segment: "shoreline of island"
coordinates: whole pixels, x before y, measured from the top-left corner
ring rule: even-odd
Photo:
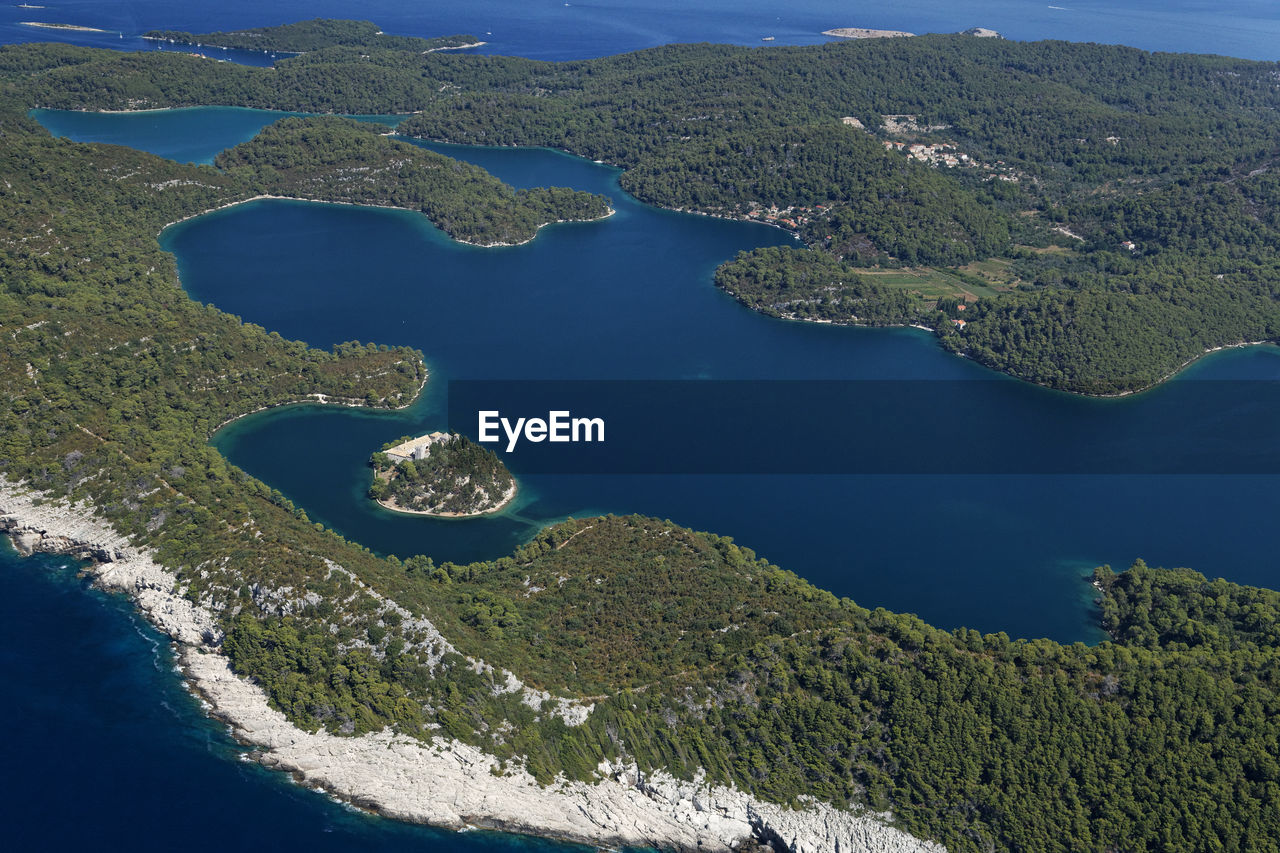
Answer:
[[[944,848],[891,827],[882,813],[857,813],[810,801],[803,810],[759,801],[735,788],[709,784],[700,776],[685,782],[662,772],[643,772],[629,763],[602,764],[595,784],[560,779],[544,788],[518,763],[505,763],[469,744],[439,736],[426,742],[385,730],[357,737],[301,730],[271,706],[261,687],[234,674],[220,648],[223,637],[208,601],[189,601],[176,575],[156,562],[152,550],[134,545],[85,506],[42,494],[0,476],[0,533],[8,536],[21,554],[50,553],[84,559],[98,589],[127,594],[147,619],[172,640],[181,677],[205,704],[205,713],[225,723],[236,740],[253,748],[252,760],[288,774],[299,783],[381,816],[458,831],[483,828],[608,847],[658,847],[691,853],[726,853],[767,840],[781,842],[790,850],[864,849],[897,853],[946,853]]]
[[[1232,343],[1209,348],[1187,360],[1161,378],[1141,387],[1119,392],[1101,393],[1053,387],[1006,371],[983,365],[994,372],[1040,387],[1080,396],[1101,399],[1121,398],[1147,392],[1162,385],[1205,356],[1222,350],[1271,344],[1278,345],[1273,339]],[[410,208],[372,203],[331,201],[265,194],[227,203],[168,223],[161,228],[159,234],[175,225],[218,211],[260,200],[282,200],[326,204],[375,207],[421,213]],[[790,234],[797,240],[801,239],[797,232],[774,223],[764,222],[740,215],[731,215],[657,205],[632,196],[642,204],[673,213],[698,215],[712,218],[771,226]],[[544,227],[555,224],[598,222],[611,217],[618,211],[610,206],[603,216],[587,220],[557,220],[539,225],[532,237],[519,243],[500,242],[481,244],[447,235],[456,242],[479,248],[496,248],[526,245],[534,240]],[[910,327],[937,334],[937,330],[920,324],[872,324],[853,321],[840,321],[794,316],[776,318],[794,321],[869,328]],[[407,137],[448,144],[467,144],[411,136]],[[560,149],[549,148],[582,159],[582,155]],[[974,361],[966,352],[955,352],[957,356]],[[753,307],[740,302],[749,310],[764,313]],[[486,146],[517,148],[542,146]],[[719,288],[727,294],[736,297],[729,291]]]
[[[1140,387],[1119,392],[1101,393],[1055,387],[987,365],[972,358],[967,352],[953,352],[952,354],[970,361],[990,371],[1034,386],[1075,396],[1097,399],[1119,399],[1146,393],[1160,387],[1196,363],[1208,356],[1222,351],[1268,345],[1280,346],[1280,342],[1273,340],[1245,341],[1211,347],[1193,356],[1171,371],[1160,378]],[[938,335],[938,330],[921,324],[911,323],[870,323],[851,320],[834,320],[802,317],[791,314],[775,317],[781,320],[807,323],[864,328],[912,328]],[[767,316],[771,316],[740,301],[748,309]],[[733,296],[729,291],[721,289],[727,294]]]
[[[44,22],[24,21],[18,23],[23,26],[53,30],[61,30],[77,32],[104,33],[113,33],[118,31],[109,30],[79,25]],[[43,7],[24,7],[27,8],[45,8]]]
[[[401,514],[446,519],[471,519],[497,514],[510,505],[517,495],[518,483],[493,452],[485,448],[478,448],[482,457],[488,456],[511,482],[495,504],[479,509],[460,511],[437,509],[411,509],[401,505],[394,494],[378,497],[390,487],[401,473],[400,466],[409,462],[429,462],[434,455],[431,448],[438,445],[442,447],[473,446],[469,439],[457,433],[437,431],[425,435],[407,438],[385,446],[370,459],[374,472],[374,484],[368,496],[386,510]],[[477,471],[471,470],[460,485],[464,487],[470,484]],[[489,488],[477,486],[487,502],[491,500]],[[459,497],[451,493],[436,499],[447,502]],[[489,487],[500,485],[490,478]],[[415,497],[426,497],[420,494]]]
[[[210,43],[177,41],[172,39],[143,34],[139,38],[148,41],[167,44],[172,44],[179,47],[226,50],[232,50],[244,53],[258,54],[259,48],[237,47]],[[303,51],[261,49],[262,53],[266,53],[272,55],[287,54],[287,58],[303,55]]]
[[[1117,392],[1101,393],[1055,387],[986,365],[981,365],[994,372],[1040,387],[1080,396],[1101,399],[1121,398],[1143,393],[1159,387],[1205,356],[1222,350],[1270,344],[1276,345],[1278,341],[1263,340],[1232,343],[1209,348],[1187,360],[1159,379],[1137,388]],[[158,233],[162,233],[170,227],[219,211],[261,200],[279,200],[408,211],[424,215],[421,211],[410,208],[370,202],[336,201],[269,194],[260,194],[251,197],[229,202],[177,219],[162,226]],[[771,226],[790,234],[797,240],[801,239],[797,232],[774,223],[764,222],[745,216],[661,206],[633,196],[636,200],[651,207],[673,213],[688,214],[733,221]],[[522,246],[533,242],[544,227],[555,224],[598,222],[611,217],[618,211],[610,206],[604,216],[583,220],[557,220],[538,225],[533,236],[518,243],[503,242],[479,243],[445,234],[453,241],[478,248],[501,248]],[[776,318],[791,321],[873,328],[914,328],[937,334],[937,330],[920,324],[878,324],[802,317],[793,315]],[[545,148],[583,159],[582,155],[567,150],[541,146],[500,145],[478,147],[519,148]],[[149,112],[183,108],[177,107],[162,107],[153,109],[114,111],[118,113]],[[405,136],[414,139],[456,145],[468,144],[417,136]],[[276,406],[268,406],[234,418],[216,427],[215,433],[236,419]],[[957,356],[977,362],[965,352],[954,352]],[[318,401],[297,400],[277,406]],[[764,313],[742,302],[748,310]],[[614,168],[622,168],[617,165],[593,161]],[[389,511],[409,513],[386,506]]]
[[[499,502],[490,508],[473,512],[438,512],[408,509],[398,506],[393,499],[379,499],[375,502],[386,510],[400,514],[436,518],[458,520],[484,517],[500,513],[512,503],[518,494],[518,484],[513,480],[512,484]]]
[[[1104,393],[1054,387],[1019,375],[984,364],[963,351],[952,351],[953,355],[966,359],[992,372],[1038,387],[1075,396],[1098,399],[1118,399],[1145,393],[1161,386],[1207,356],[1222,351],[1268,345],[1280,346],[1280,342],[1273,340],[1242,341],[1210,347],[1191,357],[1161,377],[1143,386],[1123,391]],[[911,328],[931,333],[937,338],[939,334],[938,329],[917,323],[890,323],[864,322],[857,319],[831,319],[800,316],[792,312],[781,314],[769,314],[758,308],[743,301],[734,292],[722,287],[716,288],[732,298],[745,308],[761,315],[782,321],[861,328]]]
[[[835,38],[854,40],[866,39],[916,37],[916,33],[894,30],[853,27],[839,27],[822,31],[822,35]],[[959,35],[968,35],[980,38],[1004,38],[998,31],[985,27],[976,26],[960,31]]]
[[[831,37],[849,39],[898,38],[905,37],[915,37],[915,33],[903,31],[854,27],[840,27],[822,31],[821,34]]]

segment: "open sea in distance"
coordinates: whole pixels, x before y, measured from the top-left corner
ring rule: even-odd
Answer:
[[[166,0],[63,0],[39,10],[0,6],[0,42],[57,40],[120,49],[155,49],[139,35],[151,29],[175,29],[198,33],[277,24],[317,17],[372,19],[388,33],[429,36],[468,32],[488,42],[480,51],[555,61],[600,56],[678,42],[715,42],[760,45],[765,37],[774,37],[773,45],[822,43],[824,30],[852,26],[923,33],[954,32],[982,25],[1018,40],[1057,39],[1123,44],[1151,50],[1222,54],[1257,59],[1280,60],[1280,8],[1271,0],[1235,0],[1225,3],[1196,0],[1069,0],[1052,4],[1035,0],[898,0],[892,3],[835,3],[830,0],[647,0],[639,3],[628,0],[472,0],[466,3],[407,0],[289,0],[268,4],[250,0],[223,0],[217,3],[178,3]],[[68,23],[105,30],[101,33],[59,32],[23,26],[23,21]],[[261,65],[272,61],[266,54],[209,52],[213,55]]]

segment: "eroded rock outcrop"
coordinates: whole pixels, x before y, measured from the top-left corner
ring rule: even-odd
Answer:
[[[177,642],[183,673],[214,715],[228,723],[237,738],[258,748],[262,764],[291,773],[300,781],[390,817],[455,829],[478,826],[616,846],[652,846],[724,853],[765,848],[798,853],[943,853],[943,847],[914,838],[885,824],[881,815],[852,813],[816,803],[801,811],[758,801],[733,788],[679,780],[662,773],[642,774],[631,764],[601,765],[601,780],[594,784],[564,781],[544,787],[519,766],[501,768],[497,759],[467,744],[440,737],[425,742],[387,731],[356,737],[302,731],[271,707],[262,689],[235,675],[218,649],[222,638],[212,611],[182,596],[176,577],[94,516],[89,508],[45,500],[0,478],[0,527],[23,553],[60,553],[92,561],[91,570],[100,586],[128,593],[150,620]]]

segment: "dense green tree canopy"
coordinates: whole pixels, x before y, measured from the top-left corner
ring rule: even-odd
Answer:
[[[774,222],[797,232],[810,247],[857,266],[946,268],[952,280],[976,260],[995,258],[1015,263],[1015,280],[983,298],[962,329],[943,328],[944,345],[995,368],[1038,383],[1086,393],[1122,393],[1158,382],[1209,348],[1274,338],[1279,324],[1275,163],[1279,97],[1275,64],[1058,42],[1020,43],[958,35],[845,42],[804,48],[677,45],[588,61],[551,63],[353,45],[337,37],[272,69],[252,69],[167,55],[121,56],[71,48],[21,47],[0,58],[0,68],[41,72],[24,83],[29,101],[48,106],[126,108],[218,103],[324,112],[412,112],[401,132],[456,142],[552,146],[626,167],[622,186],[654,204]],[[937,291],[907,287],[925,316],[938,306]],[[879,313],[898,313],[899,292],[889,289],[894,302]]]
[[[1280,665],[1275,593],[1143,566],[1094,574],[1109,641],[1090,647],[932,628],[913,616],[868,610],[819,590],[724,538],[644,517],[577,519],[550,528],[508,558],[467,566],[380,557],[316,524],[282,495],[227,463],[206,441],[220,423],[262,407],[316,398],[374,406],[407,405],[424,379],[420,353],[353,342],[320,352],[187,299],[154,236],[168,223],[267,191],[412,206],[482,240],[451,212],[458,196],[489,207],[506,230],[564,211],[599,212],[599,199],[562,190],[517,194],[486,176],[333,118],[284,122],[210,167],[180,165],[127,149],[53,139],[25,114],[30,107],[226,103],[349,112],[424,109],[414,131],[460,139],[553,144],[627,164],[652,200],[693,205],[825,206],[799,227],[821,250],[773,249],[738,258],[721,272],[721,285],[760,310],[865,322],[936,321],[948,345],[1034,381],[1108,392],[1157,378],[1204,346],[1275,335],[1274,65],[1055,43],[1024,45],[954,37],[772,50],[690,45],[565,65],[329,46],[262,71],[174,56],[132,56],[50,45],[0,49],[0,476],[88,504],[178,574],[180,592],[217,612],[230,661],[298,725],[352,734],[390,727],[425,739],[437,732],[478,744],[544,779],[590,777],[599,759],[621,756],[688,776],[699,769],[775,802],[815,798],[891,810],[902,827],[961,851],[1273,851],[1280,836]],[[964,332],[951,331],[956,304],[881,284],[874,276],[914,248],[950,265],[1005,245],[1017,288],[978,299]],[[994,171],[930,171],[885,148],[884,116],[912,115],[908,138],[951,138]],[[552,696],[593,705],[578,727],[506,690],[504,668]],[[355,167],[383,170],[354,196],[339,178]],[[426,617],[446,634],[451,652],[422,627]],[[938,219],[934,230],[910,221],[911,209]]]
[[[438,515],[455,516],[478,515],[497,509],[514,494],[516,480],[494,452],[459,433],[430,442],[426,457],[398,461],[384,452],[375,453],[371,460],[375,477],[368,496],[393,509]],[[410,438],[406,437],[383,448],[384,451]]]
[[[384,34],[373,22],[326,19],[313,19],[291,24],[233,31],[196,34],[180,31],[152,30],[145,33],[144,38],[169,41],[189,45],[205,45],[250,50],[304,52],[337,46],[414,51],[424,52],[476,44],[480,41],[472,35],[458,35],[427,39]]]

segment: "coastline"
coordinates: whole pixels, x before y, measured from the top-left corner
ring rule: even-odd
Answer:
[[[1104,399],[1125,397],[1146,392],[1158,387],[1205,356],[1221,350],[1268,344],[1280,345],[1280,341],[1264,340],[1241,342],[1209,348],[1187,360],[1164,376],[1148,385],[1126,391],[1104,394],[1055,388],[1006,371],[983,365],[994,372],[1039,387],[1085,397]],[[764,222],[744,216],[709,212],[686,208],[670,207],[648,201],[628,193],[639,202],[658,209],[674,213],[690,214],[731,221],[759,224],[776,228],[792,235],[794,239],[801,241],[798,231],[770,222]],[[813,323],[852,326],[864,328],[914,328],[936,334],[938,330],[919,324],[876,324],[856,322],[842,322],[794,316],[783,316],[776,319]],[[586,158],[582,155],[563,149],[545,146],[497,145],[493,146],[477,146],[499,148],[543,147],[575,157]],[[460,143],[449,140],[423,136],[407,135],[405,137],[444,144],[468,145],[472,143]],[[966,353],[957,352],[958,357],[974,360]],[[600,164],[623,169],[615,164],[593,161]],[[740,302],[748,309],[763,314],[755,308]],[[895,33],[900,36],[913,36],[909,33]],[[736,295],[717,287],[736,299]],[[858,38],[847,36],[835,36],[846,38]]]
[[[1261,340],[1259,341],[1245,341],[1208,348],[1187,360],[1166,375],[1143,387],[1131,390],[1109,394],[1089,394],[1085,392],[1070,392],[1104,399],[1111,398],[1121,398],[1147,392],[1160,386],[1205,357],[1214,353],[1232,349],[1241,349],[1254,346],[1277,345],[1275,340]]]
[[[801,811],[758,801],[734,788],[677,780],[662,772],[645,774],[629,764],[600,765],[601,780],[594,784],[559,780],[544,789],[521,767],[500,770],[497,759],[461,742],[439,737],[428,743],[386,731],[351,738],[298,729],[269,704],[264,690],[235,675],[219,649],[222,636],[212,609],[182,597],[176,576],[154,561],[149,549],[135,547],[84,506],[43,497],[0,477],[0,532],[8,534],[21,553],[60,553],[91,561],[89,570],[99,588],[128,594],[145,616],[176,643],[181,675],[208,705],[208,714],[226,723],[237,740],[257,748],[254,758],[267,767],[290,773],[296,781],[383,816],[455,830],[479,827],[607,846],[656,846],[683,851],[726,853],[770,841],[794,853],[842,850],[869,853],[944,853],[940,845],[920,840],[885,824],[883,815],[843,811],[811,801]]]
[[[108,30],[78,25],[56,23],[25,21],[17,22],[23,26],[53,30],[62,30],[80,32],[105,33],[116,32]],[[26,6],[21,8],[46,8],[42,7]]]
[[[573,219],[559,219],[543,223],[537,226],[534,235],[525,240],[515,243],[509,243],[500,241],[491,243],[477,243],[448,235],[456,242],[480,248],[516,247],[526,245],[534,241],[543,228],[556,224],[600,222],[611,217],[618,211],[610,206],[604,215],[590,219],[581,220]],[[360,206],[357,202],[356,206]]]
[[[150,41],[189,47],[198,47],[225,50],[236,50],[251,53],[256,53],[258,48],[240,47],[210,43],[177,41],[157,36],[143,35],[139,38]],[[431,48],[422,52],[422,55],[443,51],[464,50],[485,46],[489,43],[483,40],[465,44]],[[270,51],[263,48],[263,52],[268,52],[275,55],[286,54],[286,58],[304,55],[308,51],[297,51],[278,49]]]
[[[420,215],[431,221],[421,210],[394,205],[365,202],[336,201],[269,194],[261,194],[250,197],[225,203],[181,218],[167,223],[160,228],[158,235],[173,226],[219,211],[240,205],[262,200],[282,200],[359,207],[371,207],[394,210],[401,210]],[[491,248],[520,246],[533,242],[543,228],[553,224],[560,224],[574,222],[596,222],[609,218],[617,212],[611,206],[603,216],[585,220],[568,220],[560,219],[538,225],[533,236],[517,243],[498,241],[490,243],[480,243],[460,238],[439,229],[455,242],[479,248]],[[440,227],[432,222],[435,227]]]
[[[1244,341],[1211,347],[1190,358],[1157,380],[1138,388],[1112,393],[1094,393],[1085,391],[1057,388],[1002,370],[975,361],[979,365],[996,373],[1034,386],[1077,396],[1099,399],[1117,399],[1145,393],[1161,386],[1189,367],[1211,354],[1227,350],[1269,345],[1280,346],[1280,342],[1273,340]],[[717,288],[749,310],[784,321],[865,328],[914,328],[937,335],[937,329],[914,323],[869,323],[852,320],[833,320],[803,317],[794,314],[770,315],[739,300],[736,294],[723,288]],[[969,354],[957,351],[956,356],[974,361]]]
[[[336,398],[320,393],[311,394],[306,397],[258,407],[250,411],[239,414],[227,419],[213,428],[210,433],[210,438],[224,428],[237,421],[255,414],[278,408],[303,405],[330,405],[351,408],[367,409],[372,412],[383,411],[398,411],[406,409],[419,399],[429,377],[429,371],[425,366],[422,380],[413,394],[401,405],[380,410],[369,407],[365,402],[351,398]]]
[[[378,505],[389,511],[401,514],[444,519],[466,519],[484,517],[499,513],[510,505],[518,494],[518,484],[513,480],[512,485],[504,495],[500,502],[493,507],[482,511],[466,513],[452,512],[434,512],[406,509],[382,499],[375,501]]]
[[[1271,340],[1245,341],[1209,348],[1189,359],[1159,379],[1142,387],[1114,393],[1094,393],[1083,391],[1054,388],[1005,371],[989,368],[995,372],[1036,386],[1081,396],[1102,399],[1120,398],[1142,393],[1158,387],[1205,356],[1221,350],[1278,343]],[[324,204],[376,207],[422,213],[414,209],[373,203],[339,202],[275,195],[263,194],[217,206],[166,224],[160,229],[160,233],[175,225],[221,210],[259,200],[285,200]],[[618,211],[611,206],[604,216],[589,220],[557,220],[539,225],[532,237],[519,243],[496,242],[487,244],[480,244],[448,235],[455,242],[480,248],[514,247],[531,243],[545,226],[573,222],[595,222],[609,218]],[[774,223],[760,222],[744,217],[723,215],[679,208],[667,208],[637,199],[641,203],[674,213],[692,214],[731,221],[748,222],[770,226],[791,234],[795,239],[800,240],[799,234]],[[935,329],[916,324],[872,324],[856,322],[843,322],[790,316],[777,319],[816,323],[865,327],[904,328],[909,327],[936,333]],[[324,402],[329,401],[300,400],[293,403]],[[971,358],[966,353],[956,353],[960,358]],[[760,313],[757,309],[743,305],[750,310]],[[222,429],[229,421],[216,428]],[[406,512],[385,507],[391,511]],[[735,297],[729,291],[721,291]],[[574,156],[571,152],[563,152]]]
[[[475,48],[487,45],[489,43],[482,40],[476,42],[459,45],[446,46],[431,48],[422,52],[422,56],[432,53],[444,51],[463,50]]]
[[[915,33],[903,31],[854,27],[840,27],[822,31],[821,35],[845,39],[861,39],[884,38],[913,37]]]
[[[660,210],[676,213],[701,216],[728,221],[761,225],[778,229],[792,236],[795,240],[803,242],[798,229],[791,229],[777,223],[753,218],[743,215],[729,215],[721,213],[713,213],[690,208],[676,207],[667,207],[633,196],[637,201]]]
[[[234,47],[225,45],[175,41],[170,39],[147,35],[138,36],[143,40],[175,45],[182,47],[195,47],[225,50],[235,50],[247,53],[257,53],[258,49],[254,48]],[[262,53],[269,53],[274,55],[285,54],[287,58],[302,55],[303,52],[297,51],[279,50],[271,51],[263,49]]]

